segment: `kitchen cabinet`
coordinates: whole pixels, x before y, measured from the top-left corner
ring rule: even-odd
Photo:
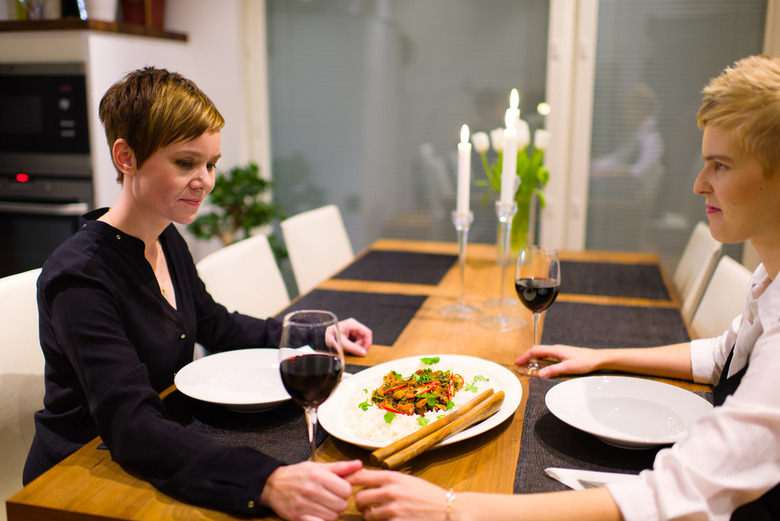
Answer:
[[[0,63],[52,63],[73,62],[83,64],[87,86],[88,120],[94,200],[96,207],[112,205],[119,193],[119,185],[115,182],[116,174],[108,150],[97,110],[101,97],[108,87],[128,72],[144,65],[174,69],[187,75],[190,61],[186,34],[168,32],[148,27],[97,21],[67,20],[46,20],[42,21],[20,21],[0,22]]]

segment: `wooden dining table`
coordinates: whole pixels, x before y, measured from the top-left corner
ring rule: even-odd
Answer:
[[[390,264],[378,267],[373,274],[352,278],[348,270],[321,283],[311,295],[300,296],[298,302],[335,295],[404,297],[419,303],[395,332],[384,333],[382,320],[374,318],[378,327],[376,341],[365,357],[346,356],[348,365],[371,366],[392,360],[429,353],[466,355],[486,359],[511,370],[517,357],[532,345],[531,314],[521,308],[488,308],[486,300],[514,296],[514,265],[502,266],[494,245],[468,244],[462,286],[457,243],[394,240],[379,240],[357,256],[353,266],[378,253],[387,254]],[[238,519],[228,514],[187,504],[167,496],[111,459],[109,452],[100,448],[101,439],[95,439],[11,497],[6,504],[9,521],[44,520],[221,520]],[[656,255],[648,253],[582,251],[560,251],[563,285],[557,300],[548,313],[559,307],[567,313],[555,319],[562,325],[575,309],[607,313],[623,310],[660,311],[678,316],[680,303]],[[452,490],[509,493],[525,490],[517,482],[530,378],[518,375],[524,392],[520,405],[513,415],[497,427],[479,435],[439,449],[427,451],[399,469]],[[662,296],[614,292],[617,283],[580,277],[586,286],[572,284],[573,291],[566,291],[567,264],[571,270],[594,268],[593,277],[610,270],[648,268],[657,273]],[[482,310],[484,316],[502,312],[525,318],[530,326],[508,332],[482,328],[478,320],[446,318],[439,310],[461,298]],[[370,468],[369,451],[327,435],[317,449],[317,461],[361,460]],[[398,263],[392,255],[412,254],[439,262],[441,275],[437,280],[416,280],[421,271],[410,265],[410,276],[384,277]],[[692,391],[707,392],[709,388],[688,382],[660,380]],[[352,503],[341,519],[354,520],[363,519]],[[632,334],[638,338],[646,336],[641,327],[647,320],[640,318]],[[690,335],[680,317],[677,335]],[[566,340],[576,345],[578,338],[575,330]],[[178,392],[172,386],[163,396]],[[644,276],[627,272],[629,279]],[[586,314],[580,320],[591,321]]]

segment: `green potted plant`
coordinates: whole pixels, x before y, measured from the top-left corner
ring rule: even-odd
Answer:
[[[234,167],[226,174],[220,173],[216,176],[214,188],[209,196],[209,202],[214,209],[210,212],[197,217],[189,227],[195,237],[207,240],[217,236],[224,246],[250,236],[252,231],[258,228],[269,225],[285,217],[278,205],[273,202],[269,202],[265,196],[273,187],[273,182],[260,176],[259,167],[254,162],[247,165]],[[284,246],[272,233],[269,237],[269,242],[277,258],[281,259],[287,256]]]

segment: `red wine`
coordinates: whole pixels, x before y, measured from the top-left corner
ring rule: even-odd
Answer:
[[[546,278],[525,278],[516,280],[515,286],[518,297],[525,306],[534,313],[539,313],[545,310],[555,301],[560,287],[560,283],[554,279]]]
[[[337,357],[325,354],[315,354],[289,358],[281,362],[280,369],[283,385],[296,403],[306,406],[316,406],[323,402],[328,397],[339,382],[342,372],[342,363]]]

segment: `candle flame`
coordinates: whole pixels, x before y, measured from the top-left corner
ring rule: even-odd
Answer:
[[[469,130],[468,125],[464,124],[461,129],[460,136],[460,142],[463,144],[467,144],[469,140]]]
[[[519,105],[519,95],[517,89],[512,89],[510,96],[510,108],[515,109],[517,109]]]

